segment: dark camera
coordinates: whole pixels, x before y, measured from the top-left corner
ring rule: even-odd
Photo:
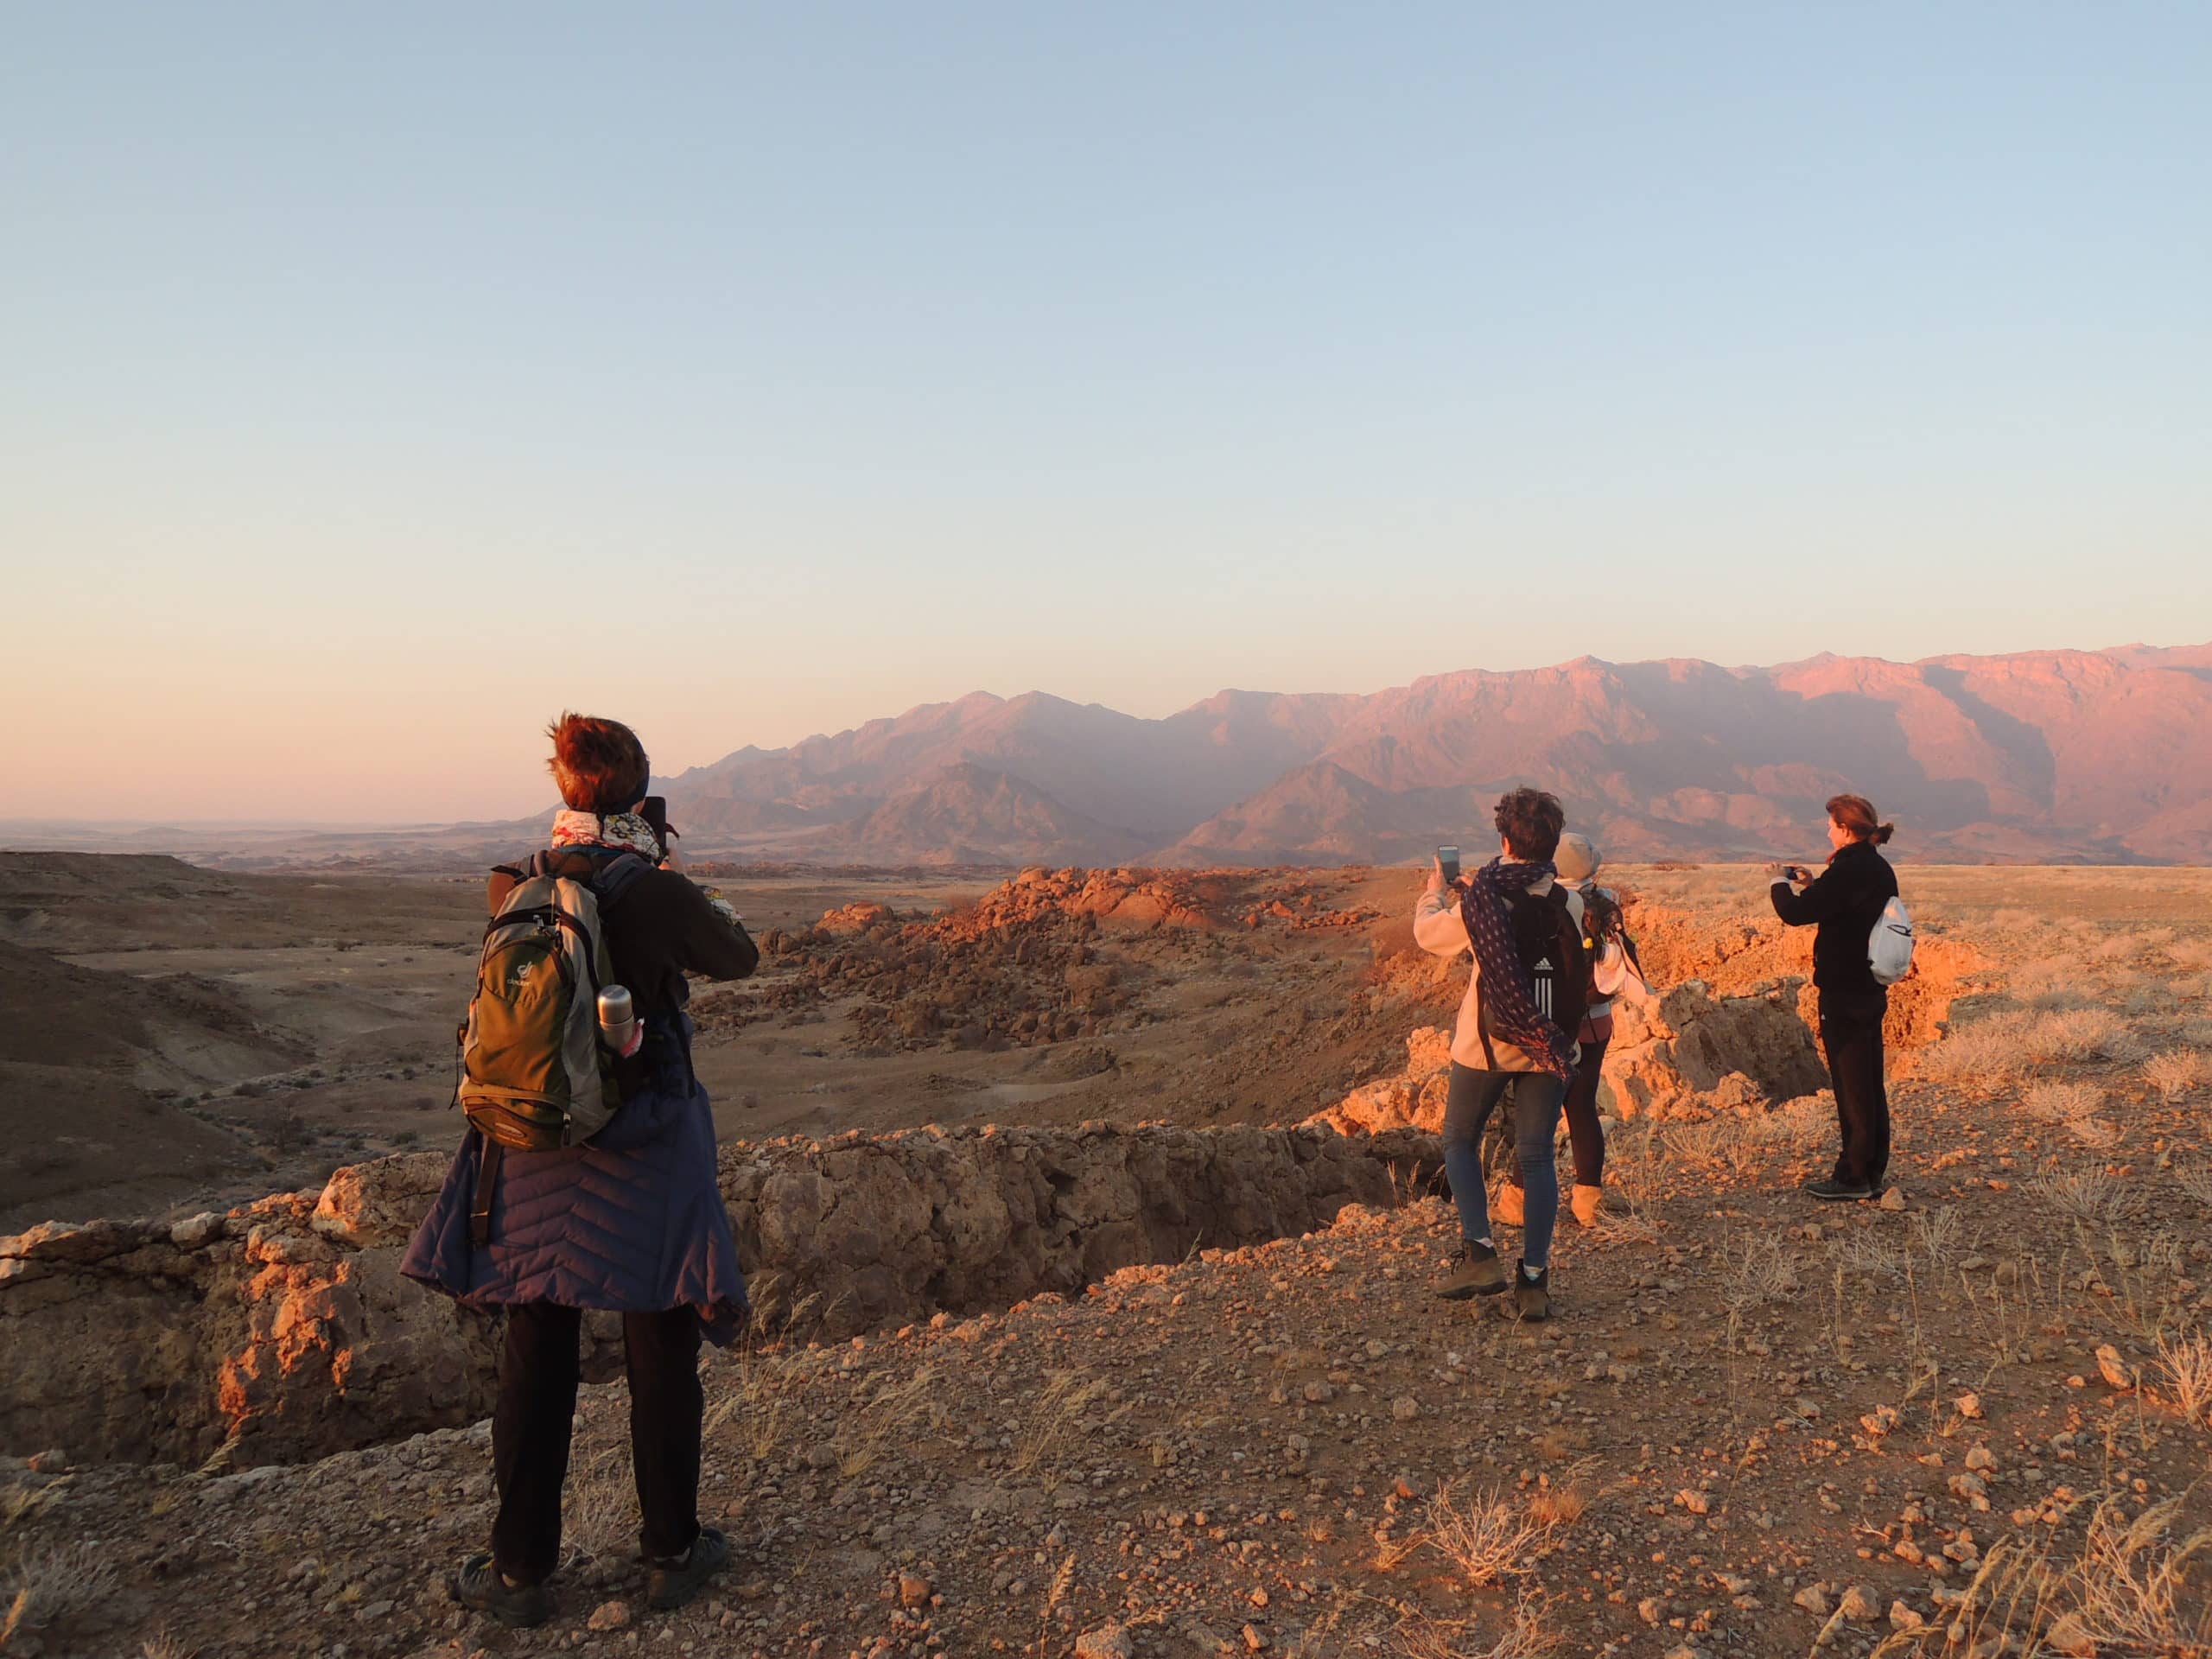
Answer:
[[[1446,882],[1454,882],[1461,878],[1460,849],[1456,845],[1439,846],[1436,851],[1436,856]]]
[[[639,814],[652,830],[660,844],[663,858],[668,855],[671,842],[681,835],[668,823],[665,798],[647,795],[641,803]]]

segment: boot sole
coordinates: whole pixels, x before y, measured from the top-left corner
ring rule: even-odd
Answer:
[[[1503,1292],[1508,1287],[1504,1283],[1493,1286],[1471,1285],[1440,1290],[1436,1293],[1437,1299],[1457,1302],[1472,1300],[1481,1296],[1494,1295]]]

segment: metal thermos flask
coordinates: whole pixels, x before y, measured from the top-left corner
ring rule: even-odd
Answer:
[[[601,989],[597,1000],[597,1016],[604,1043],[618,1055],[626,1055],[634,1046],[638,1026],[631,992],[625,987],[615,983]]]

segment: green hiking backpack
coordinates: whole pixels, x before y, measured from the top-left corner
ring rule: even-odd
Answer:
[[[582,855],[539,853],[524,868],[499,867],[518,879],[486,927],[474,995],[461,1033],[460,1075],[455,1103],[491,1147],[542,1152],[579,1145],[602,1129],[621,1104],[611,1052],[600,1039],[597,994],[613,977],[601,921],[629,885],[650,868],[639,855],[626,853],[605,862]]]

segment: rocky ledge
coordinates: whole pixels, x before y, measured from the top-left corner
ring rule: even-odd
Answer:
[[[309,1459],[481,1419],[493,1401],[497,1321],[402,1279],[397,1263],[442,1177],[449,1154],[423,1152],[338,1169],[326,1186],[172,1224],[139,1221],[46,1224],[0,1241],[0,1450],[22,1457],[63,1450],[78,1459],[264,1464]],[[1313,1231],[1352,1202],[1386,1208],[1416,1191],[1437,1164],[1434,1139],[1414,1131],[1345,1136],[1329,1128],[1195,1129],[1088,1125],[1079,1128],[986,1128],[733,1144],[721,1152],[719,1179],[763,1322],[840,1338],[917,1318],[1007,1306],[1043,1292],[1077,1293],[1121,1268]],[[601,1379],[620,1369],[619,1321],[587,1320],[587,1375]]]

